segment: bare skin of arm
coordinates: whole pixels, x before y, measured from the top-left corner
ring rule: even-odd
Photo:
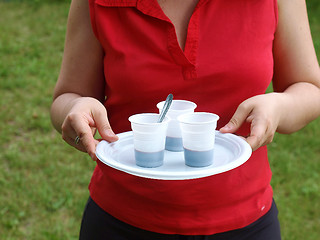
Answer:
[[[113,133],[109,124],[106,110],[102,103],[104,99],[103,53],[101,46],[95,37],[91,28],[88,3],[88,0],[73,0],[71,4],[68,21],[64,54],[60,74],[54,92],[53,101],[51,109],[51,116],[52,122],[57,131],[61,132],[64,140],[69,144],[80,150],[88,153],[92,159],[96,160],[95,154],[95,147],[98,141],[94,139],[94,134],[97,129],[104,140],[112,142],[118,140],[117,136]],[[77,135],[80,137],[80,143],[77,145],[73,142]]]
[[[307,14],[306,5],[304,0],[278,0],[279,16],[279,24],[275,35],[274,48],[274,60],[275,64],[273,81],[274,93],[256,96],[247,100],[240,104],[234,115],[228,124],[219,131],[224,132],[235,132],[241,125],[245,121],[251,122],[251,130],[250,134],[246,139],[254,150],[271,142],[276,131],[287,134],[297,131],[305,126],[320,115],[320,71],[313,44],[310,31]]]

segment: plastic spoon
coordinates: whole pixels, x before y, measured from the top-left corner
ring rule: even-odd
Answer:
[[[159,116],[158,123],[161,123],[165,117],[171,105],[173,99],[173,95],[171,94],[169,94],[166,99],[163,107],[161,112]]]

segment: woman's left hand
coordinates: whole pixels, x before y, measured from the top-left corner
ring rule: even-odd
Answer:
[[[273,138],[278,126],[280,118],[281,112],[281,100],[283,93],[270,93],[268,94],[258,95],[250,98],[241,103],[238,107],[236,111],[231,119],[225,126],[220,129],[220,132],[225,133],[232,133],[236,132],[245,121],[251,124],[250,132],[249,136],[245,136],[245,140],[249,143],[253,150],[254,151],[260,147],[272,142]]]

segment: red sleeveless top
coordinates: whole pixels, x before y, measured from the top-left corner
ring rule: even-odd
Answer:
[[[173,24],[163,12],[156,0],[89,0],[92,25],[95,34],[104,49],[104,68],[106,85],[105,92],[107,98],[105,103],[112,128],[118,133],[130,130],[129,115],[142,112],[157,112],[156,104],[165,98],[169,93],[173,93],[175,99],[183,99],[195,102],[198,106],[196,111],[208,111],[219,115],[218,129],[227,123],[241,102],[257,94],[264,94],[273,77],[273,63],[272,46],[277,23],[277,9],[276,0],[199,0],[188,25],[188,32],[184,52],[179,46]],[[89,188],[92,199],[104,210],[120,220],[140,228],[161,233],[191,235],[207,235],[243,227],[255,221],[269,210],[272,202],[271,173],[267,157],[267,147],[260,147],[245,164],[231,171],[199,179],[187,180],[153,180],[127,174],[109,167],[98,161]],[[237,134],[248,135],[249,126],[243,126]]]

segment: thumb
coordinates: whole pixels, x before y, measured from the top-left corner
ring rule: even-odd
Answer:
[[[93,117],[97,128],[102,138],[103,139],[109,142],[113,142],[118,140],[119,139],[117,135],[115,135],[115,134],[111,128],[110,123],[109,123],[106,110],[105,109],[102,111],[93,112]]]
[[[240,127],[246,120],[250,113],[252,109],[248,107],[247,107],[245,103],[241,103],[243,104],[240,104],[236,111],[230,120],[225,126],[220,129],[220,132],[225,133],[233,133],[237,131]]]

